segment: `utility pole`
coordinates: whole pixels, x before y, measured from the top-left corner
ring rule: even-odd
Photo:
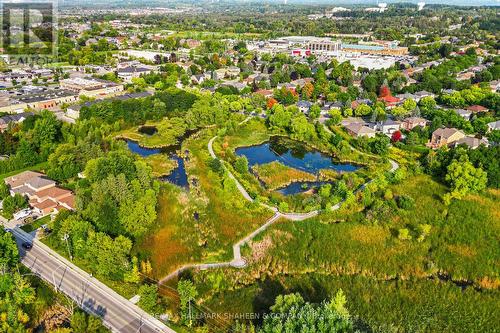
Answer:
[[[71,262],[73,259],[70,249],[68,240],[69,238],[69,234],[67,233],[66,232],[63,236],[62,240],[65,241],[66,241],[68,252]]]

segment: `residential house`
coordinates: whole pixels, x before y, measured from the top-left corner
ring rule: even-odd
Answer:
[[[456,141],[452,144],[455,147],[463,144],[467,145],[470,149],[475,149],[479,147],[481,145],[483,145],[487,147],[489,144],[487,140],[483,138],[481,139],[470,136],[466,136]]]
[[[353,101],[352,100],[351,107],[354,110],[358,107],[363,104],[370,105],[372,105],[373,104],[371,100],[367,99],[357,99]]]
[[[339,101],[335,102],[328,102],[324,104],[321,108],[321,115],[328,115],[331,110],[341,110],[343,106],[343,103]]]
[[[431,141],[427,144],[431,148],[437,148],[450,145],[459,140],[465,137],[465,134],[461,131],[455,128],[440,128],[435,130],[432,134]]]
[[[366,123],[362,118],[356,117],[346,117],[341,120],[341,125],[345,127],[352,124],[359,124],[366,125]]]
[[[454,111],[465,120],[470,120],[472,113],[472,111],[463,109],[458,109]]]
[[[429,97],[435,98],[435,94],[425,91],[420,91],[413,94],[417,97],[415,99],[417,102],[421,100],[422,98]]]
[[[24,112],[22,113],[8,115],[1,117],[0,118],[0,132],[2,132],[7,129],[10,124],[19,123],[23,122],[27,117],[32,116],[35,114],[31,112]]]
[[[302,113],[307,114],[309,111],[312,105],[312,103],[308,101],[305,100],[301,100],[297,102],[296,105]]]
[[[238,77],[241,71],[241,69],[239,67],[235,66],[231,66],[227,68],[226,69],[226,76],[233,78],[234,78]]]
[[[401,124],[401,128],[409,131],[418,126],[422,127],[422,128],[426,126],[428,121],[426,119],[419,117],[411,117],[404,119]]]
[[[191,76],[191,80],[192,84],[198,85],[203,83],[206,79],[207,81],[207,76],[204,74],[196,74],[198,75],[193,75]],[[209,76],[208,79],[210,78]]]
[[[236,89],[240,92],[244,89],[248,87],[245,83],[243,83],[235,81],[227,81],[223,83],[218,86],[222,87],[226,86],[227,87],[232,87]]]
[[[273,93],[274,94],[272,90],[271,90],[260,89],[256,91],[255,94],[258,94],[264,96],[265,98],[269,98],[273,97]]]
[[[212,72],[212,79],[217,81],[220,80],[224,79],[226,76],[226,69],[224,68],[219,68],[221,69],[217,69]]]
[[[28,198],[30,206],[32,207],[34,211],[41,215],[45,215],[59,211],[62,209],[75,210],[75,196],[71,191],[57,187],[56,182],[48,178],[42,173],[31,171],[26,171],[14,176],[6,178],[5,182],[9,187],[11,195],[19,194]]]
[[[397,97],[390,95],[386,95],[388,96],[383,96],[377,99],[380,101],[384,102],[387,107],[390,108],[391,108],[397,105],[401,102],[401,99]]]
[[[300,79],[294,80],[290,82],[294,87],[303,87],[306,83],[310,83],[314,80],[311,78],[302,78]]]
[[[345,128],[350,135],[356,138],[361,137],[373,138],[376,134],[375,130],[361,123],[353,123],[346,125]]]
[[[466,109],[474,113],[488,112],[489,111],[488,108],[485,107],[480,105],[473,105],[466,108]]]
[[[498,121],[491,122],[487,124],[488,130],[488,132],[490,132],[494,130],[500,130],[500,120],[496,120]]]
[[[500,92],[500,80],[496,80],[491,82],[490,83],[490,87],[491,91],[495,93]]]
[[[383,121],[375,123],[371,123],[367,125],[374,130],[382,133],[386,135],[391,135],[395,132],[401,129],[401,122],[388,119],[388,120]]]

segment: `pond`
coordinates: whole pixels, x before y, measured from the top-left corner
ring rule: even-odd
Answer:
[[[331,156],[310,148],[300,142],[281,137],[272,137],[269,141],[259,145],[254,146],[237,148],[235,153],[239,156],[246,156],[250,167],[261,164],[265,164],[277,161],[287,166],[313,174],[317,175],[321,169],[331,169],[341,173],[346,172],[352,172],[358,170],[359,166],[349,163],[342,163],[334,160]],[[300,193],[319,186],[326,182],[295,182],[277,191],[283,194],[287,195]]]
[[[138,132],[147,136],[151,136],[157,133],[158,131],[156,127],[154,126],[149,126],[146,125],[139,127]]]
[[[292,195],[302,193],[319,188],[321,186],[328,183],[327,181],[307,182],[302,182],[298,181],[300,182],[294,182],[284,187],[277,190],[275,191],[285,195]]]
[[[172,147],[158,148],[149,148],[141,147],[137,142],[129,140],[125,140],[129,149],[133,152],[141,156],[145,157],[156,154],[164,154],[168,156],[168,157],[177,161],[177,167],[167,176],[160,177],[159,179],[163,181],[167,181],[173,184],[177,185],[181,187],[188,188],[189,185],[184,162],[183,158],[179,156],[176,152]]]

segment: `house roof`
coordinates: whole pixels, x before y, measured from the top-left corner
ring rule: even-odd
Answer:
[[[500,129],[500,120],[498,120],[494,122],[491,122],[487,124],[489,128],[493,130]]]
[[[32,178],[26,182],[26,185],[36,190],[40,189],[47,186],[55,186],[56,182],[50,179],[45,178],[42,176],[38,177],[36,177]]]
[[[43,176],[43,174],[38,172],[30,171],[26,171],[10,177],[9,177],[5,179],[6,184],[10,186],[11,188],[15,188],[21,186],[22,186],[28,181],[33,178]]]
[[[391,119],[388,119],[379,123],[382,126],[388,126],[401,125],[401,122],[400,121],[396,121]]]
[[[472,148],[476,148],[480,146],[482,144],[486,145],[488,144],[486,140],[473,137],[469,136],[465,136],[467,137],[462,138],[457,141],[456,140],[456,145],[464,144]]]
[[[72,194],[72,192],[68,190],[57,187],[50,187],[52,188],[45,189],[41,191],[37,192],[37,195],[40,199],[46,197],[54,199],[60,199],[68,196]]]
[[[474,112],[485,112],[489,110],[485,107],[478,105],[472,105],[467,108],[467,110]]]
[[[41,202],[32,203],[31,205],[35,208],[42,210],[44,210],[48,208],[55,208],[58,204],[54,201],[50,199],[48,199]]]
[[[461,131],[455,128],[439,128],[434,131],[433,134],[434,135],[445,138],[448,138],[457,133],[461,133]]]
[[[24,121],[28,116],[32,116],[35,114],[31,112],[24,112],[22,113],[15,114],[9,115],[5,115],[7,116],[0,117],[0,125],[3,124],[8,124],[12,122],[17,122]]]
[[[456,113],[460,115],[471,115],[472,113],[472,111],[463,109],[459,109],[455,110]]]
[[[417,117],[411,117],[404,119],[404,122],[409,123],[418,123],[423,122],[427,123],[427,120],[425,118]]]
[[[397,97],[391,96],[383,96],[385,97],[380,97],[379,100],[382,101],[386,102],[387,103],[396,103],[400,101],[401,99]]]
[[[65,205],[71,209],[75,209],[76,205],[75,203],[76,199],[77,198],[73,195],[62,198],[62,199],[59,200],[60,203]]]
[[[357,135],[364,134],[372,134],[376,133],[376,131],[369,127],[368,127],[361,123],[352,123],[347,125],[344,127]]]
[[[20,186],[15,188],[12,188],[11,191],[16,194],[26,195],[31,197],[32,196],[35,194],[35,190],[32,189],[25,185]]]

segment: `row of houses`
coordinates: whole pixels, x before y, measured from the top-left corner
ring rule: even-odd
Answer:
[[[46,177],[44,174],[32,171],[26,171],[16,175],[6,178],[5,182],[9,187],[11,195],[19,194],[27,198],[34,212],[39,215],[46,215],[56,213],[64,209],[71,210],[75,210],[75,195],[69,190],[58,187],[55,181]]]
[[[390,119],[377,122],[366,122],[360,118],[349,117],[342,120],[341,123],[350,135],[357,138],[361,137],[374,138],[378,132],[379,133],[390,136],[395,132],[403,129],[410,130],[418,126],[423,127],[427,126],[428,121],[426,119],[418,117],[411,117],[407,118],[402,121],[398,121]]]
[[[483,138],[477,138],[473,136],[468,136],[461,131],[455,128],[440,128],[435,130],[432,134],[431,139],[427,145],[430,148],[434,149],[439,148],[445,146],[455,147],[459,145],[466,144],[470,149],[475,149],[482,145],[488,146],[489,144],[487,140]]]
[[[359,118],[354,118],[350,117],[343,120],[341,124],[351,136],[357,138],[364,137],[371,138],[375,137],[378,133],[390,136],[397,131],[404,130],[411,130],[417,126],[424,127],[429,123],[426,119],[418,117],[410,117],[403,120],[404,121],[387,120],[379,122],[366,122]],[[429,148],[436,149],[444,146],[455,147],[464,144],[470,148],[475,149],[482,145],[488,146],[489,144],[485,138],[478,138],[470,136],[455,128],[439,128],[434,131],[430,140],[427,145]],[[500,128],[500,121],[496,121],[488,124],[488,131],[495,130]]]

